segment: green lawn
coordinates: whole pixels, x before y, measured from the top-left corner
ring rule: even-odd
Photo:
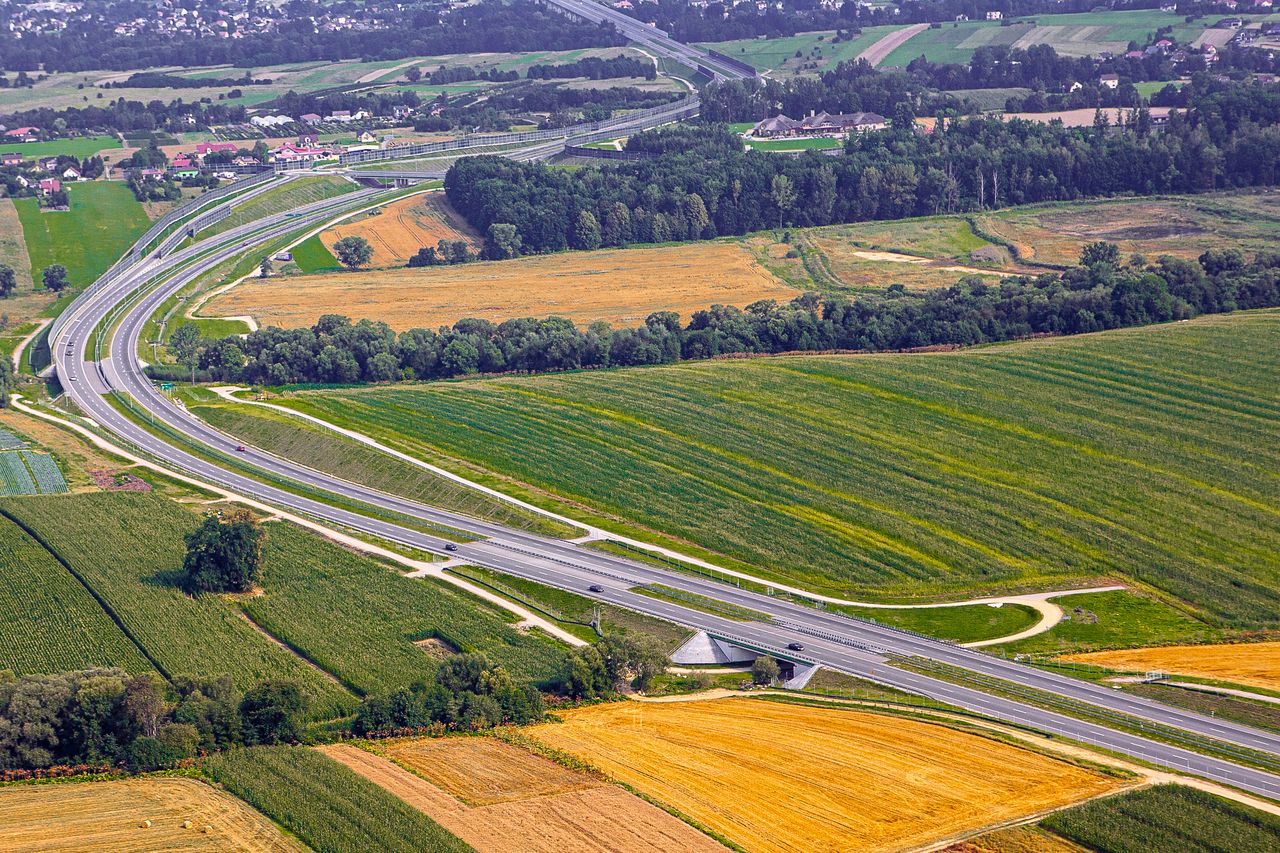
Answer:
[[[834,149],[841,148],[844,143],[844,138],[811,138],[805,139],[750,141],[746,143],[749,148],[765,151],[796,151]]]
[[[39,157],[62,155],[85,158],[105,149],[121,148],[122,144],[116,137],[107,135],[88,137],[78,137],[30,143],[10,143],[6,141],[0,141],[0,151],[7,153],[20,153],[24,158],[33,159]]]
[[[129,189],[122,182],[94,181],[67,186],[70,208],[67,212],[42,211],[33,197],[14,200],[30,259],[33,279],[38,283],[45,268],[53,264],[62,264],[67,268],[72,286],[78,288],[86,286],[113,264],[150,225],[148,217]]]
[[[1039,622],[1039,613],[1032,608],[1022,605],[1006,604],[998,608],[986,605],[939,608],[895,609],[838,607],[833,609],[918,633],[962,643],[1004,637],[1024,630]]]
[[[324,271],[340,269],[341,265],[320,239],[318,235],[313,235],[291,250],[295,262],[302,272],[308,274]]]
[[[1057,601],[1065,610],[1066,618],[1048,632],[1000,648],[1007,653],[1062,654],[1081,651],[1160,644],[1185,644],[1209,642],[1222,638],[1222,632],[1169,605],[1154,599],[1122,591],[1071,595]]]
[[[953,596],[966,591],[1037,587],[1128,575],[1183,600],[1212,617],[1245,627],[1280,624],[1280,520],[1274,478],[1280,463],[1280,363],[1269,356],[1280,348],[1280,312],[1266,310],[1073,338],[1027,342],[949,354],[807,357],[688,363],[669,367],[307,393],[294,400],[323,417],[390,439],[404,449],[464,459],[607,514],[642,524],[750,565],[762,573],[842,595]]]

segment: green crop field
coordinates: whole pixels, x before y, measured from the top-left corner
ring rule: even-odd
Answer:
[[[167,499],[155,495],[120,493],[90,493],[29,499],[13,498],[0,501],[0,509],[33,532],[43,545],[65,561],[166,676],[230,674],[241,690],[269,677],[295,678],[313,698],[320,716],[350,705],[352,697],[321,673],[253,628],[234,604],[217,596],[189,597],[176,587],[173,581],[185,554],[182,536],[200,522],[196,515]]]
[[[801,65],[815,61],[818,68],[804,71],[811,74],[829,70],[842,61],[854,59],[882,37],[901,28],[895,25],[865,27],[861,34],[854,36],[852,40],[832,43],[836,31],[821,31],[802,33],[793,36],[771,39],[746,39],[702,44],[701,47],[712,49],[753,66],[761,71],[772,71],[774,76],[784,76],[788,73],[801,73]],[[802,57],[794,56],[798,50]]]
[[[40,157],[63,155],[81,158],[85,158],[107,149],[121,148],[122,144],[115,136],[99,135],[90,137],[78,137],[30,143],[20,143],[16,144],[0,141],[0,151],[7,153],[19,153],[25,158],[32,159]]]
[[[200,234],[204,236],[212,236],[249,223],[270,215],[295,209],[311,203],[349,193],[359,188],[356,184],[341,177],[315,176],[294,179],[263,193],[244,203],[233,208],[231,214]]]
[[[301,271],[306,274],[341,269],[340,264],[327,247],[323,244],[318,235],[313,235],[291,250],[295,262]]]
[[[41,211],[35,198],[23,198],[14,200],[29,255],[33,279],[38,283],[45,268],[53,264],[62,264],[67,268],[72,287],[85,287],[115,262],[149,226],[149,221],[141,205],[123,183],[106,180],[67,185],[70,207],[68,212]]]
[[[1241,805],[1193,788],[1177,785],[1159,786],[1096,800],[1052,815],[1042,821],[1042,826],[1097,853],[1144,853],[1148,851],[1177,851],[1181,853],[1206,853],[1229,850],[1233,853],[1268,853],[1280,848],[1280,817]]]
[[[19,674],[114,666],[136,673],[153,669],[138,648],[130,641],[88,591],[57,560],[7,517],[0,516],[0,603],[0,671],[10,669]]]
[[[235,750],[210,757],[202,767],[219,783],[287,829],[318,853],[346,853],[357,851],[460,853],[473,850],[426,815],[385,789],[312,748],[281,746]]]
[[[562,652],[548,641],[520,633],[505,623],[503,614],[437,580],[406,578],[393,569],[353,554],[290,525],[270,524],[265,560],[268,594],[245,601],[245,609],[254,621],[359,692],[385,692],[431,675],[436,662],[413,641],[436,637],[459,649],[482,653],[520,678],[548,678],[561,662]]]
[[[847,596],[935,596],[979,589],[1056,585],[1105,577],[1132,577],[1190,603],[1207,617],[1242,626],[1276,626],[1280,609],[1280,513],[1275,500],[1275,473],[1280,464],[1280,405],[1274,397],[1280,366],[1270,355],[1280,346],[1280,311],[1262,311],[1064,339],[1026,342],[957,353],[778,358],[566,375],[306,393],[296,403],[330,420],[387,438],[403,448],[466,459],[591,508],[703,546],[766,574]]]

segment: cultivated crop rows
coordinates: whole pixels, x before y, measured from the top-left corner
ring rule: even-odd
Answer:
[[[47,454],[33,452],[24,450],[19,453],[31,473],[40,493],[45,494],[58,493],[67,491],[67,484],[61,472],[53,458]]]

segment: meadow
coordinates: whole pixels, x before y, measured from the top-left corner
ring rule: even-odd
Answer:
[[[489,737],[451,737],[440,739],[381,742],[372,747],[378,755],[347,745],[324,747],[322,751],[434,818],[464,841],[487,853],[584,853],[604,849],[626,853],[660,853],[664,851],[721,851],[725,848],[679,820],[629,792],[581,772],[564,768],[548,759]]]
[[[296,209],[315,202],[345,194],[358,189],[356,184],[342,177],[314,176],[293,179],[233,208],[230,215],[201,232],[202,237],[209,237],[255,221],[270,215]]]
[[[1187,675],[1280,691],[1280,642],[1261,642],[1218,645],[1169,646],[1141,649],[1096,652],[1068,656],[1067,660],[1086,663],[1118,670],[1142,672],[1160,671],[1178,675]]]
[[[371,265],[375,267],[402,266],[422,247],[435,247],[439,240],[464,241],[473,253],[479,250],[482,239],[449,205],[442,192],[432,192],[403,198],[355,218],[344,221],[321,233],[318,239],[330,250],[339,239],[355,235],[368,240],[374,250]]]
[[[0,142],[0,149],[5,153],[17,153],[28,159],[50,156],[70,156],[83,159],[104,151],[122,147],[120,142],[115,136],[105,135],[88,137],[77,137],[29,143],[18,143]]]
[[[319,235],[313,235],[294,247],[291,251],[295,263],[304,274],[311,274],[323,271],[335,271],[341,269],[341,265],[320,239]]]
[[[1162,785],[1102,799],[1051,815],[1040,824],[1055,833],[1098,853],[1142,853],[1155,850],[1200,853],[1229,850],[1233,853],[1268,853],[1280,847],[1280,817],[1247,807],[1192,788],[1179,785]]]
[[[196,778],[154,777],[94,782],[71,782],[63,784],[16,785],[0,788],[0,847],[10,853],[35,853],[54,849],[122,853],[146,853],[157,850],[212,851],[238,850],[247,853],[280,853],[307,849],[266,818],[235,798]]]
[[[702,44],[701,47],[712,49],[753,66],[760,71],[771,71],[771,76],[782,77],[803,73],[816,73],[829,70],[842,61],[854,59],[881,38],[900,29],[897,25],[865,27],[861,34],[848,41],[832,43],[836,31],[820,31],[801,33],[794,36],[771,39],[757,38]],[[817,69],[803,69],[806,63],[817,63]],[[799,50],[801,57],[795,55]]]
[[[41,211],[35,198],[23,198],[14,200],[30,260],[32,279],[38,282],[44,269],[53,264],[66,266],[72,288],[86,287],[116,261],[149,226],[149,221],[142,207],[123,183],[108,181],[94,181],[67,186],[70,211]]]
[[[752,566],[757,572],[847,596],[935,597],[964,591],[1053,586],[1129,576],[1182,600],[1209,619],[1241,626],[1275,626],[1280,608],[1280,524],[1273,474],[1278,465],[1277,362],[1264,355],[1280,348],[1280,311],[1261,311],[1070,338],[1030,341],[954,353],[783,357],[575,374],[304,393],[291,404],[416,452],[458,458],[515,478],[580,506],[640,525]]]
[[[579,758],[751,851],[806,851],[818,849],[853,849],[870,852],[919,848],[957,834],[1113,791],[1119,782],[1045,756],[973,734],[920,721],[858,711],[736,698],[673,703],[624,702],[562,711],[563,723],[538,725],[526,732],[531,739]]]
[[[511,318],[564,315],[582,327],[598,319],[622,326],[640,326],[652,311],[674,311],[684,316],[715,303],[744,306],[761,298],[790,299],[798,294],[761,267],[747,251],[734,243],[714,243],[535,256],[507,261],[478,262],[449,267],[395,269],[290,278],[286,287],[273,280],[251,280],[212,299],[201,311],[209,315],[252,315],[262,323],[288,327],[310,326],[327,313],[382,320],[395,329],[449,325],[465,317],[478,317],[498,323]]]
[[[317,853],[347,853],[354,850],[376,850],[388,853],[415,853],[424,849],[439,853],[458,853],[473,850],[419,810],[318,751],[303,747],[281,746],[234,750],[212,756],[202,767],[216,781],[284,827]]]
[[[1008,653],[1026,653],[1040,655],[1055,655],[1078,651],[1173,643],[1204,643],[1224,639],[1225,633],[1160,600],[1126,591],[1112,591],[1071,596],[1057,600],[1068,617],[1047,632],[1001,648]]]

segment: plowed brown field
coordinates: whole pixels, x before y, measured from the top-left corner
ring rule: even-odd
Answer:
[[[1138,671],[1159,671],[1215,679],[1280,691],[1280,641],[1238,644],[1159,647],[1089,653],[1067,656],[1067,660],[1083,662],[1116,669]]]
[[[93,851],[97,853],[143,853],[156,850],[225,851],[302,851],[307,848],[284,836],[272,822],[234,797],[197,780],[185,778],[153,778],[46,785],[25,785],[0,788],[0,849],[12,853],[33,853],[37,851]],[[190,820],[192,827],[183,829],[183,822]],[[149,828],[142,825],[147,819],[153,823]]]
[[[1114,790],[1119,782],[1038,754],[938,725],[868,713],[738,699],[667,704],[624,702],[562,712],[564,723],[536,726],[528,734],[545,744],[577,756],[698,821],[751,851],[885,851],[913,848]]]
[[[372,266],[404,265],[419,249],[426,246],[435,247],[440,239],[465,241],[475,250],[481,242],[464,218],[451,209],[442,192],[429,192],[395,201],[354,222],[341,223],[321,233],[321,240],[331,251],[338,240],[347,236],[361,236],[368,240],[374,249]]]
[[[706,243],[665,247],[566,253],[504,261],[418,269],[396,269],[272,279],[252,279],[212,300],[202,311],[209,316],[253,315],[260,323],[293,328],[312,325],[322,314],[339,313],[357,319],[383,320],[397,330],[451,324],[464,317],[480,317],[496,322],[519,317],[565,316],[584,326],[597,319],[624,326],[639,326],[652,311],[675,311],[687,319],[692,312],[718,303],[743,306],[760,299],[787,300],[799,295],[760,266],[746,249],[735,243]]]
[[[408,741],[383,747],[433,781],[429,781],[389,760],[346,744],[322,747],[327,754],[421,810],[482,853],[587,853],[591,851],[656,852],[661,851],[723,852],[723,847],[678,819],[618,787],[569,771],[550,761],[501,742],[479,738],[461,738],[429,743]],[[500,797],[491,804],[469,807],[432,782],[458,788],[480,798]],[[472,783],[463,778],[473,769],[482,781]],[[511,779],[502,779],[504,766],[513,768]]]

